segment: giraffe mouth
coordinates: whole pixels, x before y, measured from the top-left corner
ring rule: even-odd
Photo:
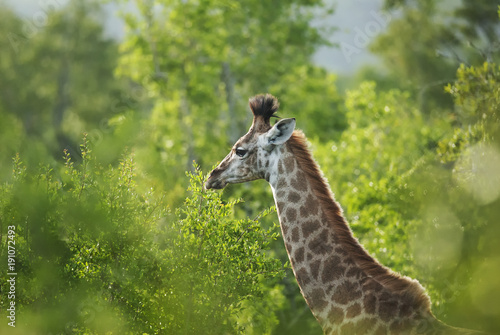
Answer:
[[[227,182],[220,180],[215,179],[211,175],[205,183],[205,188],[206,190],[213,189],[223,189],[227,184]]]

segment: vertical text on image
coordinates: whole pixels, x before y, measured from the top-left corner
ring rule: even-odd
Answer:
[[[17,274],[16,269],[16,235],[15,226],[11,225],[12,226],[8,226],[7,245],[8,251],[7,249],[8,274],[7,272],[8,277],[7,281],[9,284],[9,289],[7,293],[8,302],[9,300],[7,311],[8,325],[15,328],[16,316],[16,303],[15,299],[16,289],[16,278]]]

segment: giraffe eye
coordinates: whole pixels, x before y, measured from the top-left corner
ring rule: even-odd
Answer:
[[[236,155],[240,157],[244,157],[246,154],[247,152],[248,151],[240,147],[235,150]]]

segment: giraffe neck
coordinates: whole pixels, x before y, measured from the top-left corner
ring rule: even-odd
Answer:
[[[383,333],[387,333],[390,329],[401,330],[415,327],[415,320],[432,318],[427,297],[418,283],[395,274],[381,265],[366,252],[352,235],[339,206],[335,201],[317,166],[306,147],[305,140],[300,134],[294,134],[285,147],[281,147],[269,178],[276,204],[285,245],[294,273],[303,295],[314,315],[322,326],[325,332],[349,333],[355,331],[369,333],[378,329]]]

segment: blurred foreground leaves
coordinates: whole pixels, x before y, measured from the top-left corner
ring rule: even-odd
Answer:
[[[272,210],[265,211],[255,219],[233,220],[233,209],[237,202],[223,203],[220,193],[203,191],[204,176],[199,170],[189,174],[191,194],[173,216],[154,190],[141,194],[136,188],[133,152],[125,154],[117,167],[105,168],[94,159],[86,138],[81,146],[82,162],[76,166],[69,155],[65,153],[65,164],[57,171],[44,167],[25,166],[19,155],[15,159],[12,179],[1,186],[0,211],[3,233],[4,225],[15,226],[17,287],[15,300],[17,308],[17,329],[24,333],[131,333],[170,334],[235,332],[250,327],[257,333],[264,333],[276,323],[273,311],[280,306],[280,290],[261,283],[283,276],[282,263],[268,254],[269,243],[279,235],[275,226],[261,228],[260,219]],[[8,289],[6,262],[1,262],[2,293]],[[7,248],[3,242],[0,257],[5,260]],[[6,309],[7,299],[2,299],[2,309]],[[7,331],[6,321],[0,329]]]

